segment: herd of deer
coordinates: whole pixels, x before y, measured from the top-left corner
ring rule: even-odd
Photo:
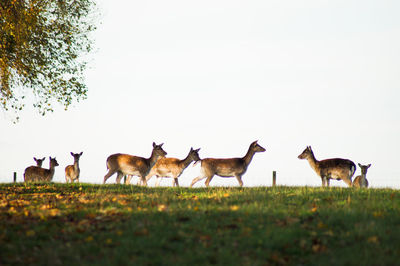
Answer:
[[[124,176],[127,176],[124,184],[129,184],[132,176],[139,176],[141,184],[146,186],[151,177],[157,176],[156,187],[163,177],[173,178],[173,186],[179,186],[178,179],[181,174],[193,161],[195,166],[200,161],[201,165],[200,175],[192,180],[190,187],[202,179],[206,179],[205,184],[208,187],[215,174],[221,177],[236,177],[240,186],[243,186],[242,177],[256,152],[264,152],[266,148],[262,148],[255,140],[250,146],[245,156],[240,158],[219,159],[213,158],[200,159],[198,152],[200,149],[190,149],[189,153],[185,159],[170,158],[164,157],[168,154],[162,148],[163,144],[157,145],[153,142],[153,149],[150,157],[146,158],[124,154],[113,154],[108,157],[106,163],[108,171],[104,178],[103,185],[113,174],[117,173],[116,181],[119,184]],[[352,183],[352,178],[356,170],[356,165],[350,160],[337,158],[318,161],[315,157],[310,145],[297,157],[300,159],[307,159],[311,167],[322,178],[322,186],[329,186],[330,179],[343,180],[347,185],[355,187],[368,187],[368,182],[366,178],[367,170],[371,165],[359,165],[361,169],[361,175],[356,177]],[[58,164],[56,158],[49,157],[50,161],[50,165],[49,169],[42,168],[42,164],[45,158],[39,159],[34,158],[38,166],[31,166],[25,169],[24,178],[24,182],[36,182],[41,181],[50,182],[54,176],[55,168]],[[74,159],[74,165],[68,165],[65,169],[65,174],[66,182],[79,182],[80,169],[79,166],[79,160],[83,153],[71,153]]]

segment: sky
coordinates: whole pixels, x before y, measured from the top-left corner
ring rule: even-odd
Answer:
[[[272,182],[272,171],[277,171],[277,185],[318,186],[322,183],[306,161],[296,158],[308,146],[312,146],[316,159],[347,158],[358,164],[372,164],[366,175],[371,187],[385,187],[400,188],[400,104],[400,2],[396,0],[334,0],[283,0],[141,1],[97,1],[100,13],[98,29],[94,35],[96,51],[92,53],[86,76],[88,99],[75,104],[66,111],[60,105],[54,112],[42,117],[30,106],[20,114],[20,122],[14,125],[7,113],[0,113],[0,182],[11,182],[13,173],[17,171],[17,181],[22,182],[24,169],[34,164],[33,157],[56,156],[58,163],[53,182],[65,182],[64,168],[74,162],[70,152],[83,152],[80,162],[82,183],[102,183],[106,171],[106,158],[113,153],[125,153],[149,158],[153,142],[162,143],[168,157],[184,159],[191,148],[200,148],[200,157],[227,158],[244,156],[251,142],[256,141],[267,150],[255,155],[243,178],[244,186],[270,186]],[[180,185],[187,187],[200,171],[199,166],[190,165],[179,179]],[[236,179],[215,176],[210,186],[239,186]],[[341,181],[331,181],[331,186],[347,186]],[[160,185],[171,186],[172,180],[164,179]],[[115,183],[115,174],[106,183]],[[362,174],[358,166],[355,176]],[[154,177],[148,184],[154,187]],[[205,186],[203,180],[195,186]],[[48,167],[48,157],[43,165]],[[137,177],[131,180],[136,185]]]

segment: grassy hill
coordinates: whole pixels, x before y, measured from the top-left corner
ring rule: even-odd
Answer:
[[[399,237],[400,233],[400,191],[390,189],[371,189],[288,187],[226,188],[149,188],[119,185],[63,184],[18,184],[0,184],[0,265],[20,265],[25,264],[48,265],[114,265],[134,264],[143,265],[322,265],[396,265],[400,259]]]

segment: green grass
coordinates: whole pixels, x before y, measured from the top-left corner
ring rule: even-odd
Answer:
[[[386,189],[315,188],[305,187],[209,188],[192,189],[188,188],[148,188],[120,185],[62,184],[20,184],[0,184],[0,265],[123,265],[127,264],[148,265],[372,265],[396,265],[400,258],[399,238],[400,234],[400,194],[398,190]]]

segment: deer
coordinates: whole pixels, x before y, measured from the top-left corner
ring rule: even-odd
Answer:
[[[151,177],[155,175],[157,177],[156,186],[158,186],[160,182],[163,177],[173,178],[172,186],[179,187],[178,177],[180,177],[184,170],[194,161],[196,162],[200,160],[198,153],[200,148],[195,150],[191,148],[186,158],[181,160],[174,158],[160,158],[151,169],[149,173],[146,178],[146,181],[149,181]]]
[[[371,165],[372,164],[365,165],[361,165],[359,162],[358,164],[361,170],[361,175],[357,176],[354,180],[352,184],[353,187],[360,188],[367,188],[369,184],[367,178],[366,180],[366,176],[368,169]]]
[[[38,159],[35,157],[33,157],[33,158],[37,165],[35,166],[42,167],[43,162],[45,159],[45,157],[41,158],[43,159]]]
[[[119,185],[123,176],[127,174],[127,178],[124,184],[129,184],[132,176],[139,176],[142,182],[142,185],[147,186],[146,177],[151,169],[160,157],[165,157],[167,154],[162,148],[163,143],[157,146],[153,141],[153,149],[150,157],[146,158],[125,154],[118,153],[111,155],[107,158],[106,163],[108,171],[104,178],[103,184],[105,184],[108,178],[117,172],[116,180]]]
[[[249,148],[245,156],[240,158],[217,159],[215,158],[207,158],[200,160],[201,166],[200,175],[192,180],[190,187],[193,187],[194,184],[201,180],[206,178],[205,184],[208,188],[210,183],[215,174],[224,178],[231,177],[236,177],[241,187],[243,186],[242,176],[244,175],[248,167],[251,162],[254,155],[258,152],[265,152],[266,149],[261,146],[255,141],[250,144]]]
[[[24,181],[27,182],[48,182],[52,181],[55,171],[55,167],[59,165],[56,159],[57,158],[53,158],[49,157],[50,161],[49,165],[49,169],[46,169],[41,167],[35,166],[31,166],[26,168],[24,174]]]
[[[307,146],[305,150],[298,156],[298,159],[307,159],[311,167],[317,174],[317,175],[321,177],[322,181],[322,187],[328,186],[329,188],[330,179],[343,180],[348,186],[352,186],[352,177],[356,170],[356,166],[351,160],[338,158],[327,159],[319,161],[314,156],[311,146]]]
[[[75,164],[66,166],[65,171],[65,175],[66,183],[70,183],[68,182],[74,183],[75,181],[79,182],[80,171],[79,164],[79,160],[83,153],[84,152],[78,153],[76,153],[70,152],[74,159],[74,163]]]

